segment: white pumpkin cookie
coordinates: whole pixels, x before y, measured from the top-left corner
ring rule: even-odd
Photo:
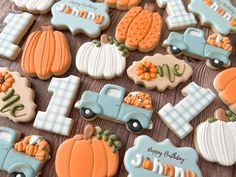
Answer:
[[[117,76],[121,76],[126,66],[126,57],[128,56],[129,52],[125,46],[124,44],[118,42],[111,37],[106,36],[105,34],[101,36],[101,41],[97,40],[93,40],[92,42],[88,42],[82,45],[78,51],[76,59],[76,66],[80,73],[88,74],[91,77],[97,79],[111,79]]]

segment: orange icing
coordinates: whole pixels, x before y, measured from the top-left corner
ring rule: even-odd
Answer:
[[[113,7],[117,7],[117,6],[122,9],[129,9],[133,7],[138,5],[141,1],[142,0],[105,0],[105,3],[109,6]]]
[[[213,34],[210,36],[209,37],[207,41],[208,43],[217,47],[224,49],[228,51],[232,51],[233,47],[231,44],[230,38],[228,37],[222,37],[221,41],[217,41],[217,38],[219,34]]]
[[[173,166],[168,164],[165,164],[164,167],[164,175],[167,176],[168,176],[169,173],[169,177],[174,177],[175,175],[175,171]]]
[[[136,49],[138,48],[139,50],[147,52],[152,50],[158,45],[162,28],[162,19],[159,13],[153,13],[152,11],[144,9],[141,7],[134,7],[128,12],[118,25],[116,31],[116,37],[118,41],[120,41],[125,42],[128,47],[132,49]]]
[[[31,34],[28,39],[23,53],[22,58],[21,66],[23,71],[31,76],[37,76],[42,79],[47,79],[54,75],[59,75],[64,73],[69,67],[71,63],[71,56],[69,46],[67,40],[64,35],[64,34],[58,31],[53,31],[50,27],[46,27],[42,33],[38,31]]]
[[[5,92],[10,88],[11,88],[14,82],[15,81],[13,77],[9,72],[5,71],[4,72],[0,72],[0,92]]]

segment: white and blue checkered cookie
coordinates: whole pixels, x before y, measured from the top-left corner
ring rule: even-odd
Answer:
[[[193,129],[189,122],[194,118],[202,111],[214,100],[216,96],[210,89],[206,89],[201,87],[194,82],[192,82],[181,91],[184,96],[186,96],[186,97],[173,107],[170,103],[167,104],[159,110],[158,114],[159,114],[161,118],[166,124],[178,137],[182,139],[189,134],[192,130]]]

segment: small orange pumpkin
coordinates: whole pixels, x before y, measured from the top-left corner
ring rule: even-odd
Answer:
[[[148,157],[147,159],[143,161],[143,168],[148,170],[152,170],[153,168],[153,163]]]
[[[142,0],[104,0],[104,3],[108,5],[108,6],[112,8],[116,8],[120,10],[124,10],[129,9],[138,5]]]
[[[28,38],[23,52],[21,66],[23,71],[27,74],[32,77],[36,76],[43,80],[48,79],[53,75],[57,76],[65,73],[69,68],[71,64],[71,56],[69,47],[68,42],[66,38],[62,32],[52,30],[54,29],[50,26],[42,27],[43,31],[37,31],[32,33]]]
[[[231,44],[230,38],[228,37],[224,37],[219,34],[213,34],[208,38],[207,42],[210,44],[223,49],[228,51],[232,51],[233,47]]]
[[[5,92],[10,88],[11,88],[14,82],[15,81],[13,77],[9,72],[5,71],[4,72],[0,72],[0,92]]]
[[[157,77],[158,70],[156,65],[148,61],[143,61],[145,62],[139,63],[136,65],[136,73],[142,81],[143,80],[151,80]]]
[[[70,139],[69,139],[62,143],[57,152],[55,164],[57,176],[60,177],[110,177],[114,176],[118,168],[119,162],[119,158],[118,151],[121,147],[121,144],[116,135],[114,134],[111,135],[108,130],[103,131],[101,128],[97,127],[94,128],[92,125],[88,125],[85,129],[83,135],[79,134]]]

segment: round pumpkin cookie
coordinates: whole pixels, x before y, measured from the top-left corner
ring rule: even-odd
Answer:
[[[158,12],[153,13],[154,9],[155,8],[151,5],[149,4],[144,7],[146,8],[140,7],[134,7],[129,11],[127,13],[120,22],[117,27],[115,35],[116,39],[120,42],[124,42],[127,47],[131,50],[139,49],[142,52],[148,52],[152,50],[157,46],[159,42],[162,29],[162,18]]]
[[[38,31],[34,32],[28,37],[24,51],[22,57],[21,66],[23,71],[27,74],[32,77],[36,76],[41,79],[44,80],[51,78],[53,75],[58,76],[64,74],[69,68],[71,64],[71,56],[68,42],[66,38],[62,32],[52,30],[54,29],[50,26],[43,26],[42,31]]]
[[[111,134],[109,130],[103,130],[99,127],[95,127],[95,128],[91,125],[87,125],[84,130],[84,134],[79,134],[70,139],[67,140],[61,144],[57,151],[55,164],[56,172],[58,177],[111,177],[115,175],[117,171],[119,163],[119,155],[118,151],[122,146],[122,145],[118,138],[116,134]]]

